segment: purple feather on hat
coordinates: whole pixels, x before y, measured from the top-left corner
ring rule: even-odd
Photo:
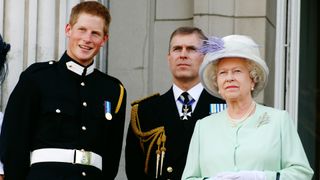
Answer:
[[[208,40],[204,40],[203,44],[199,49],[200,52],[204,54],[216,52],[221,50],[224,49],[224,41],[220,38],[212,36],[213,37],[209,37]]]

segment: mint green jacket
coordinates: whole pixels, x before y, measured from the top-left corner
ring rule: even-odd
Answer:
[[[187,160],[182,179],[195,180],[207,177],[212,177],[221,172],[229,171],[234,172],[245,170],[265,171],[268,180],[276,180],[276,173],[280,172],[280,179],[289,180],[310,180],[313,175],[313,171],[310,166],[298,134],[289,115],[286,111],[279,110],[257,104],[255,113],[240,124],[234,127],[228,119],[226,111],[208,116],[197,122],[190,144]]]

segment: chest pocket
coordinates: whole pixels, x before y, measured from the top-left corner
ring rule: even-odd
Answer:
[[[71,103],[54,100],[52,101],[47,101],[42,104],[41,109],[41,113],[37,120],[35,125],[37,126],[35,134],[43,137],[42,138],[52,141],[67,141],[77,136],[77,131],[76,127],[78,127],[80,122],[79,121],[79,114],[76,112],[80,112]]]
[[[75,107],[75,105],[69,102],[63,101],[51,100],[53,101],[47,101],[43,103],[41,107],[42,109],[42,116],[51,116],[70,119],[76,118],[77,112],[76,114],[77,110],[79,113],[79,107]]]

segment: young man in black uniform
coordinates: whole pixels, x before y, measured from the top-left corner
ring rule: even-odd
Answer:
[[[199,68],[203,60],[204,55],[197,50],[202,46],[203,40],[207,39],[200,29],[193,27],[180,27],[173,32],[170,38],[168,58],[168,63],[172,74],[173,86],[164,94],[160,96],[158,94],[133,103],[132,104],[131,122],[128,131],[126,143],[126,173],[129,180],[162,179],[167,179],[176,180],[181,179],[186,160],[189,144],[196,121],[210,114],[210,106],[216,105],[225,102],[220,99],[213,97],[206,92],[200,83]]]
[[[19,81],[10,96],[4,116],[3,130],[4,150],[3,157],[5,180],[57,180],[61,179],[68,180],[86,179],[91,180],[101,180],[114,179],[117,174],[122,145],[126,100],[126,92],[120,81],[95,69],[93,62],[95,56],[108,38],[108,29],[111,18],[108,9],[96,1],[87,1],[77,4],[72,10],[69,23],[66,25],[65,32],[68,39],[67,49],[58,62],[37,63],[32,65],[21,74]]]

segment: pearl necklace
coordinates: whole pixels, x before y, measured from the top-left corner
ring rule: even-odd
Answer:
[[[245,120],[250,116],[254,109],[256,104],[253,100],[248,110],[242,117],[238,119],[232,118],[231,117],[228,111],[227,110],[227,115],[229,120],[231,123],[233,127],[237,126],[237,125]]]

